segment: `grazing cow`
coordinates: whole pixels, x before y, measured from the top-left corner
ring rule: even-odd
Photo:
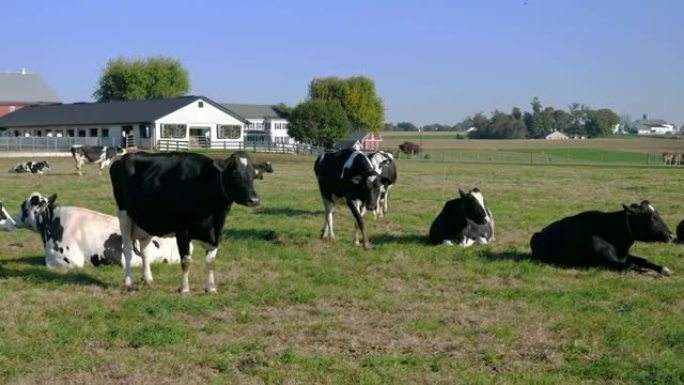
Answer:
[[[682,154],[678,153],[668,152],[664,152],[663,154],[662,152],[663,162],[666,165],[677,165],[681,164],[682,160]]]
[[[271,161],[265,161],[265,162],[254,164],[254,178],[257,179],[263,180],[263,174],[266,173],[272,173],[274,172]]]
[[[466,193],[459,189],[460,197],[446,202],[442,210],[435,219],[430,228],[429,239],[432,244],[443,244],[451,246],[454,242],[464,247],[469,247],[475,243],[486,244],[494,239],[494,223],[492,215],[481,192],[477,187]]]
[[[379,193],[377,207],[373,212],[376,219],[378,216],[382,217],[388,213],[388,206],[389,194],[391,187],[397,182],[397,170],[393,155],[383,151],[379,151],[369,154],[368,156],[376,170],[379,169],[380,173],[381,188]]]
[[[346,149],[330,153],[324,153],[318,156],[314,165],[314,170],[326,211],[325,223],[321,231],[321,238],[334,239],[333,222],[333,213],[336,201],[345,200],[355,219],[354,243],[359,246],[359,231],[363,239],[363,247],[368,248],[370,244],[365,234],[363,216],[366,209],[372,211],[376,209],[380,188],[379,170],[375,168],[367,156],[360,152],[352,149]]]
[[[419,153],[421,150],[420,145],[416,143],[407,141],[398,146],[399,148],[404,154],[408,154],[413,155]]]
[[[14,220],[9,214],[3,206],[2,201],[0,201],[0,231],[11,231],[15,230],[16,224]]]
[[[26,227],[40,233],[45,249],[45,258],[46,266],[50,268],[80,268],[86,265],[92,265],[96,266],[114,264],[123,265],[123,257],[122,238],[120,234],[117,218],[87,209],[79,207],[56,206],[56,194],[47,198],[34,191],[22,204],[16,219],[17,227]],[[180,259],[175,246],[175,238],[155,238],[153,242],[154,246],[149,258],[154,262],[179,263]],[[142,260],[138,254],[133,260],[134,265],[141,265]]]
[[[670,275],[671,271],[666,267],[654,264],[643,258],[629,254],[629,249],[635,241],[652,242],[671,242],[674,237],[655,209],[647,200],[639,204],[623,205],[623,210],[614,212],[587,211],[552,223],[532,236],[530,243],[533,258],[546,262],[574,266],[605,266],[619,270],[630,269],[641,271],[645,269],[653,270],[663,275]]]
[[[75,164],[75,166],[79,175],[83,175],[82,168],[83,164],[86,163],[90,164],[95,163],[99,164],[99,170],[98,174],[101,175],[103,169],[107,167],[112,162],[115,157],[126,154],[126,149],[118,147],[96,146],[84,146],[76,145],[71,147],[71,151]]]
[[[39,162],[28,161],[28,162],[15,164],[15,166],[9,169],[9,173],[28,173],[41,174],[50,169],[49,165],[47,161],[43,161]]]
[[[151,154],[142,152],[129,154],[114,162],[110,170],[113,193],[119,210],[118,214],[123,241],[126,265],[125,270],[125,287],[132,288],[132,280],[130,264],[132,240],[140,240],[143,265],[143,277],[146,284],[151,285],[153,281],[147,258],[147,250],[151,236],[175,234],[182,264],[182,276],[179,292],[183,294],[189,292],[188,276],[191,263],[190,243],[192,239],[199,240],[206,253],[205,261],[207,269],[205,291],[216,292],[214,277],[214,264],[226,217],[233,203],[254,207],[261,204],[253,188],[254,169],[251,160],[247,153],[238,150],[225,160],[215,160],[200,154],[175,152],[160,154]]]

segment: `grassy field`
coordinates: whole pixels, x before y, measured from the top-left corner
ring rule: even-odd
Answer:
[[[62,273],[45,270],[39,236],[26,230],[0,234],[0,383],[7,384],[398,384],[673,384],[684,383],[684,246],[638,243],[632,251],[674,270],[669,278],[592,269],[565,269],[529,261],[529,236],[553,220],[587,209],[618,210],[622,204],[649,199],[672,229],[684,218],[682,169],[672,168],[440,163],[398,160],[399,180],[390,203],[390,216],[381,220],[368,219],[368,231],[373,247],[368,251],[352,246],[352,216],[343,206],[335,213],[336,242],[327,242],[317,239],[323,220],[323,207],[312,172],[313,157],[270,156],[276,172],[254,183],[263,205],[255,210],[236,205],[228,218],[216,265],[219,294],[203,294],[203,259],[197,247],[190,279],[193,294],[181,298],[175,291],[181,278],[179,265],[154,265],[155,287],[124,292],[122,268],[111,266]],[[59,193],[58,204],[86,207],[112,214],[116,213],[108,175],[98,176],[91,166],[83,177],[76,177],[70,158],[54,158],[48,175],[16,175],[0,172],[1,200],[14,212],[30,192]],[[482,190],[496,219],[496,243],[465,249],[424,244],[430,223],[447,199],[454,197],[458,187],[468,189],[476,186]],[[0,159],[0,170],[6,170],[19,159]]]

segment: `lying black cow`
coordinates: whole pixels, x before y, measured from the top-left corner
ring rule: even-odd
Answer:
[[[326,217],[324,225],[321,231],[321,238],[334,239],[333,222],[333,213],[336,202],[345,200],[355,219],[354,243],[359,245],[359,231],[363,239],[363,247],[368,248],[370,244],[365,234],[363,216],[366,209],[375,210],[380,189],[380,182],[379,173],[367,156],[360,152],[352,149],[347,149],[339,151],[321,154],[315,161],[314,170],[326,211]]]
[[[15,166],[9,169],[9,173],[25,173],[42,174],[50,169],[49,165],[47,161],[42,161],[38,162],[28,161],[29,162],[15,164]]]
[[[629,254],[629,249],[635,241],[652,242],[671,242],[674,237],[655,209],[647,200],[639,204],[623,205],[623,210],[614,212],[588,211],[554,222],[532,236],[530,243],[533,258],[546,262],[572,266],[605,266],[619,270],[630,269],[641,271],[645,269],[653,270],[663,275],[670,275],[671,271],[666,267],[654,264],[643,258]]]
[[[459,188],[460,197],[446,202],[442,210],[435,219],[430,228],[429,239],[432,244],[441,244],[450,245],[457,243],[464,247],[469,247],[475,243],[486,244],[494,239],[494,223],[491,212],[488,208],[479,188],[475,188],[466,194]]]
[[[83,175],[82,168],[83,164],[87,163],[90,164],[95,163],[99,164],[99,169],[98,174],[101,175],[103,169],[107,167],[113,160],[117,156],[123,155],[127,152],[125,149],[118,147],[96,146],[85,146],[75,145],[77,146],[72,146],[71,151],[75,164],[75,166],[79,175]]]
[[[274,172],[271,161],[264,161],[266,162],[259,163],[254,165],[254,178],[256,179],[263,180],[263,174],[266,173],[272,173]]]
[[[199,240],[206,253],[205,259],[207,270],[205,291],[215,293],[214,270],[215,259],[227,214],[234,202],[251,207],[259,205],[259,200],[253,188],[253,166],[249,156],[244,152],[238,151],[225,160],[214,160],[204,155],[189,153],[175,153],[151,154],[142,152],[129,154],[114,162],[110,170],[113,193],[119,210],[118,214],[123,243],[125,262],[125,287],[132,288],[131,261],[133,240],[140,240],[144,281],[150,286],[153,280],[147,255],[151,237],[175,234],[183,271],[179,293],[189,292],[188,274],[191,262],[190,240]]]

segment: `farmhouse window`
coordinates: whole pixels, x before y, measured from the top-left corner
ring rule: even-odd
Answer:
[[[75,130],[73,129],[68,129],[67,132],[67,136],[70,137],[74,137],[75,135]]]
[[[183,124],[162,124],[161,137],[164,138],[186,138],[187,125]]]
[[[217,129],[217,137],[220,139],[239,139],[241,135],[241,126],[237,125],[219,125]]]
[[[139,124],[139,137],[142,138],[148,138],[150,137],[149,132],[149,127],[150,126],[141,124],[140,126]]]
[[[97,137],[98,135],[98,129],[96,128],[90,128],[90,137]]]
[[[86,137],[86,130],[84,129],[79,129],[78,132],[78,137]]]
[[[107,128],[102,128],[101,131],[102,137],[109,137],[109,129]]]

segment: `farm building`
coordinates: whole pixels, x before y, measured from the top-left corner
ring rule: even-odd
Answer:
[[[383,140],[383,138],[379,134],[371,132],[368,133],[360,131],[354,131],[341,141],[336,143],[335,147],[340,149],[353,148],[357,150],[372,151],[378,151]]]
[[[244,118],[249,122],[245,128],[245,146],[255,145],[262,146],[291,145],[295,143],[295,139],[288,135],[288,121],[285,115],[280,112],[274,105],[242,104],[222,103],[221,105],[228,110]]]
[[[569,136],[559,131],[555,131],[555,130],[544,137],[546,138],[544,139],[551,140],[559,140],[570,139]]]
[[[670,124],[663,120],[657,119],[642,119],[634,122],[633,126],[632,131],[640,135],[669,135],[674,134],[676,130],[674,125]]]
[[[23,68],[21,72],[0,73],[0,117],[20,109],[29,105],[56,104],[61,103],[61,101],[40,75],[35,73],[28,73]]]
[[[244,128],[250,122],[208,98],[201,96],[185,96],[176,98],[135,101],[127,101],[31,106],[19,110],[0,118],[0,128],[3,136],[13,138],[56,138],[81,140],[64,140],[64,145],[55,144],[54,148],[70,147],[69,143],[94,144],[164,150],[195,148],[238,148],[242,146]]]

